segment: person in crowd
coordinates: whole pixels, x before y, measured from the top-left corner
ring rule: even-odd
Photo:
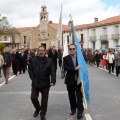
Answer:
[[[70,105],[71,112],[70,115],[74,115],[76,113],[76,109],[78,110],[77,113],[77,117],[79,120],[82,116],[84,110],[83,103],[83,98],[81,90],[81,84],[77,85],[78,74],[78,70],[83,66],[78,66],[77,60],[76,57],[76,45],[74,44],[70,44],[69,47],[69,55],[68,55],[63,58],[64,68],[66,72],[65,81],[65,83],[67,88],[68,94]]]
[[[12,62],[12,53],[11,55],[9,47],[5,47],[4,50],[3,56],[4,60],[3,68],[3,72],[5,80],[5,84],[8,84],[9,75],[10,73],[10,69]]]
[[[27,57],[25,52],[24,54],[24,49],[21,49],[21,52],[19,54],[19,58],[18,62],[19,66],[19,74],[21,74],[22,70],[24,74],[25,73],[26,67],[27,62],[26,61]]]
[[[38,56],[34,57],[31,61],[28,68],[28,72],[30,77],[32,81],[31,99],[31,100],[35,108],[35,111],[33,115],[35,118],[39,113],[40,111],[40,116],[41,120],[46,120],[45,116],[47,111],[48,98],[49,94],[50,86],[54,86],[56,82],[56,74],[55,67],[53,63],[52,59],[49,58],[45,56],[46,52],[45,48],[43,47],[45,46],[39,46],[38,49]],[[39,91],[41,94],[41,104],[40,104],[38,99],[39,95]],[[51,77],[51,81],[50,79]]]
[[[109,64],[108,65],[109,73],[111,73],[111,69],[113,65],[114,59],[114,55],[112,54],[112,50],[109,50],[109,52],[106,57],[106,61],[107,59]],[[112,71],[113,73],[113,68]]]
[[[116,75],[117,77],[120,72],[120,49],[117,54],[115,56],[115,61],[116,71]]]
[[[0,77],[2,77],[1,73],[2,67],[4,63],[4,60],[2,55],[1,54],[1,50],[0,52]]]
[[[107,63],[106,59],[107,55],[108,54],[104,53],[103,54],[101,62],[103,68],[106,68]]]
[[[115,62],[115,60],[113,60],[112,68],[112,72],[114,72]],[[112,49],[112,54],[114,55],[114,59],[116,54],[114,49]]]
[[[94,65],[95,63],[95,53],[92,51],[90,55],[90,65]]]
[[[57,58],[59,59],[58,63],[59,61],[59,66],[61,71],[62,59],[63,53],[63,49],[62,45],[59,49],[59,52],[57,54]]]
[[[84,58],[87,64],[88,59],[86,53],[86,49],[82,49],[82,53]]]
[[[19,54],[16,49],[15,47],[12,51],[12,64],[13,74],[16,75],[18,74],[18,66]]]
[[[52,45],[52,50],[49,50],[48,55],[48,57],[52,59],[56,69],[57,71],[57,52],[54,45],[53,47]]]
[[[99,51],[97,51],[95,57],[97,67],[99,67],[101,59],[101,55]]]

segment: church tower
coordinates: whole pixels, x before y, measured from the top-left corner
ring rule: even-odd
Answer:
[[[45,5],[41,7],[40,20],[40,34],[39,41],[39,45],[44,45],[46,48],[46,44],[48,40],[49,35],[48,32],[48,26],[49,22],[47,9],[46,5]]]

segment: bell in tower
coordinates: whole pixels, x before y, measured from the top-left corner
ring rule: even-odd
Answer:
[[[42,6],[41,9],[40,18],[40,22],[47,21],[48,21],[48,14],[46,5],[44,6]]]

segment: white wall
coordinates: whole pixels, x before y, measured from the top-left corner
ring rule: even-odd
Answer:
[[[88,28],[76,30],[75,33],[76,31],[76,35],[79,41],[80,41],[81,34],[83,34],[83,38],[84,42],[83,44],[83,48],[93,48],[93,45],[91,41],[90,42],[90,38],[92,35],[92,30],[95,29],[96,31],[96,38],[95,49],[100,49],[101,47],[101,43],[100,36],[104,35],[103,34],[102,32],[104,27],[106,27],[107,31],[108,39],[108,48],[115,48],[116,44],[117,44],[115,40],[112,40],[112,34],[115,34],[115,27],[116,25],[119,26],[119,35],[120,33],[120,22],[118,25],[118,23],[116,24],[103,26],[91,28],[88,29]],[[68,33],[63,33],[63,40],[67,40],[67,37]],[[119,46],[120,44],[120,39],[119,37],[118,44]]]

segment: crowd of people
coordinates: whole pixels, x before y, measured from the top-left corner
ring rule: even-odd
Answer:
[[[46,120],[45,116],[47,112],[47,110],[48,100],[50,87],[55,85],[56,81],[57,63],[59,63],[60,71],[62,67],[66,71],[65,80],[66,87],[68,92],[68,96],[70,105],[71,112],[70,115],[74,115],[77,109],[77,119],[83,118],[82,117],[82,115],[84,110],[81,90],[81,82],[79,85],[77,84],[78,74],[78,70],[82,68],[82,66],[78,66],[78,63],[76,55],[77,50],[75,44],[71,44],[70,46],[69,44],[69,54],[63,58],[62,59],[63,51],[64,51],[62,45],[58,50],[58,52],[55,47],[56,46],[53,46],[47,50],[44,46],[39,46],[38,49],[21,49],[17,50],[16,48],[12,49],[12,51],[7,47],[4,48],[4,52],[0,55],[0,78],[1,76],[1,70],[3,70],[3,72],[5,80],[5,84],[8,84],[8,81],[10,72],[10,68],[12,65],[12,68],[13,74],[17,76],[19,72],[19,74],[25,73],[28,68],[28,73],[30,78],[32,81],[31,100],[35,108],[35,111],[33,115],[35,118],[40,112],[40,119],[42,120]],[[110,73],[115,71],[116,76],[118,76],[120,72],[120,50],[116,53],[114,49],[112,49],[105,51],[94,50],[86,49],[82,49],[82,51],[86,64],[93,66],[101,67],[105,69]],[[41,94],[41,104],[38,99],[39,95],[39,91]]]
[[[111,72],[116,74],[116,76],[118,76],[120,72],[120,50],[116,51],[114,49],[104,50],[103,51],[95,50],[83,49],[83,55],[87,63],[87,64],[92,65],[106,69],[111,75]]]
[[[3,70],[3,74],[5,79],[5,84],[8,84],[8,81],[10,72],[10,68],[12,67],[13,75],[16,75],[17,76],[19,72],[20,75],[23,71],[24,74],[27,69],[29,63],[32,58],[36,56],[36,51],[34,50],[29,50],[31,49],[25,50],[27,49],[21,49],[17,50],[16,48],[13,48],[11,51],[9,47],[5,47],[3,51],[3,53],[1,53],[0,58],[0,77],[2,77],[1,72],[1,70]]]

